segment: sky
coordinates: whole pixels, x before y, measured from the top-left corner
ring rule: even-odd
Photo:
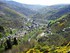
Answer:
[[[26,4],[33,4],[36,5],[34,4],[43,5],[49,5],[62,4],[70,4],[70,0],[12,0],[15,1]]]

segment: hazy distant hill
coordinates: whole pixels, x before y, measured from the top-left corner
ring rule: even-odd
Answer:
[[[7,1],[4,3],[6,3],[8,7],[12,9],[25,15],[28,16],[34,13],[35,13],[35,12],[23,6],[23,4],[17,2],[11,1]]]
[[[13,1],[6,1],[5,4],[6,2],[8,6],[13,9],[16,10],[16,11],[21,13],[27,16],[29,16],[35,14],[37,11],[38,10],[42,8],[43,7],[45,6],[37,5],[32,5],[24,4]]]
[[[60,4],[62,5],[58,5],[48,6],[43,8],[38,11],[40,12],[36,14],[32,17],[35,19],[35,18],[39,18],[40,19],[41,18],[51,20],[57,19],[58,18],[65,14],[70,13],[70,5],[65,4],[67,5],[63,4]]]
[[[44,5],[33,5],[27,4],[23,4],[23,6],[32,10],[37,12],[41,9],[45,7]]]

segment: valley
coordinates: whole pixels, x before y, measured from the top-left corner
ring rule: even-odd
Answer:
[[[70,53],[70,4],[61,4],[48,6],[40,5],[36,5],[24,4],[20,3],[10,0],[11,1],[5,0],[0,0],[0,53]],[[11,48],[10,50],[9,46],[10,44]],[[9,44],[8,46],[7,41],[10,41],[8,42]],[[16,42],[18,44],[15,44]],[[15,43],[13,42],[15,41]],[[15,37],[15,40],[14,39]]]

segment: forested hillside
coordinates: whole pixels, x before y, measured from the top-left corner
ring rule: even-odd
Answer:
[[[59,35],[64,37],[67,42],[69,42],[70,41],[69,37],[70,39],[70,33],[69,35],[70,31],[70,23],[69,25],[70,21],[69,22],[70,18],[70,14],[66,15],[64,15],[58,19],[56,20],[55,21],[53,25],[52,23],[51,29],[53,33],[55,33],[59,34]]]
[[[40,18],[51,20],[54,20],[62,16],[62,15],[70,13],[70,5],[65,5],[61,4],[63,5],[57,5],[47,6],[39,10],[39,13],[36,14],[32,17],[35,18],[41,19]]]
[[[14,28],[13,27],[17,28],[21,26],[22,26],[22,22],[19,21],[23,21],[21,20],[25,18],[25,16],[18,12],[8,7],[7,8],[7,4],[2,2],[0,2],[0,22],[1,20],[0,25],[10,27]],[[18,25],[16,25],[17,23]],[[19,24],[19,23],[20,23],[21,24]],[[13,25],[13,26],[12,27],[12,25]]]

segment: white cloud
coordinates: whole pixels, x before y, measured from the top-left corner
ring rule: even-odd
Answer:
[[[27,4],[37,4],[44,5],[48,5],[61,4],[70,4],[70,0],[13,0],[16,1]]]

